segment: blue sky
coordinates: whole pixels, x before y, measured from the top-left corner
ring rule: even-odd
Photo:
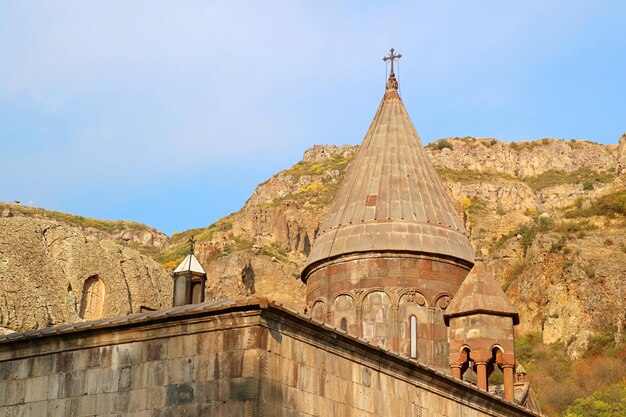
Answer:
[[[401,52],[399,79],[402,98],[424,143],[448,136],[495,137],[509,142],[547,137],[584,139],[613,144],[626,129],[626,1],[488,1],[190,1],[3,1],[0,7],[0,201],[19,200],[40,207],[92,217],[141,221],[167,233],[205,226],[241,207],[256,185],[301,159],[302,153],[313,144],[360,144],[384,91],[385,67],[382,58],[391,46]]]

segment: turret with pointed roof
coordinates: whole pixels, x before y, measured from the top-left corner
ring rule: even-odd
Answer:
[[[454,377],[462,380],[464,371],[471,367],[477,375],[477,382],[480,389],[488,390],[488,380],[491,373],[498,366],[504,374],[504,398],[509,401],[514,401],[514,370],[515,364],[514,341],[514,325],[519,324],[519,315],[495,279],[492,271],[479,262],[472,269],[452,300],[444,315],[444,319],[449,328],[450,353],[449,363]]]
[[[474,251],[468,239],[462,222],[457,215],[411,121],[398,92],[398,83],[392,71],[386,86],[386,90],[372,123],[319,232],[301,276],[307,287],[307,304],[313,316],[373,342],[378,343],[432,365],[447,368],[447,334],[442,312],[473,265]],[[400,56],[392,51],[388,59],[392,61]]]
[[[204,297],[206,277],[206,273],[194,253],[194,245],[195,241],[193,237],[189,239],[190,245],[190,252],[173,272],[174,283],[173,306],[179,306],[189,304],[196,304],[204,301]]]

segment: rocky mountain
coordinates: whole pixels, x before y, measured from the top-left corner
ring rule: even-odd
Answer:
[[[615,340],[623,337],[626,285],[626,220],[626,174],[616,175],[618,163],[626,158],[626,139],[625,135],[618,145],[603,145],[586,141],[546,139],[531,142],[507,143],[491,138],[449,138],[432,143],[427,148],[448,189],[451,198],[463,218],[479,257],[495,268],[499,280],[521,315],[520,333],[539,331],[545,343],[564,342],[571,357],[582,356],[594,335],[610,333]],[[160,260],[171,269],[185,252],[187,238],[193,233],[200,242],[196,251],[209,274],[208,298],[236,297],[255,292],[273,297],[295,309],[303,308],[304,287],[297,278],[325,214],[357,146],[315,146],[305,152],[303,160],[259,185],[242,209],[207,228],[189,231],[173,236]]]
[[[104,276],[108,293],[102,311],[103,316],[170,306],[171,281],[165,269],[172,270],[188,251],[188,240],[193,234],[198,242],[196,253],[208,273],[207,294],[208,299],[234,298],[251,294],[265,295],[296,309],[303,308],[304,286],[298,278],[319,227],[357,146],[316,146],[306,151],[303,160],[259,185],[242,209],[205,228],[185,231],[169,238],[153,229],[131,222],[107,222],[14,205],[0,204],[0,289],[3,299],[0,305],[0,326],[21,330],[80,319],[84,282],[93,275]],[[539,332],[544,343],[564,342],[571,357],[580,357],[597,334],[609,334],[615,339],[622,339],[626,307],[626,220],[626,174],[616,175],[619,163],[626,167],[626,135],[615,145],[603,145],[586,141],[546,139],[529,142],[507,143],[491,138],[444,138],[426,147],[470,235],[479,257],[495,268],[499,280],[521,315],[520,333]],[[164,269],[144,255],[154,256]]]

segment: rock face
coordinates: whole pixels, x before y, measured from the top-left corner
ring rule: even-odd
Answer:
[[[597,170],[614,170],[616,165],[615,156],[613,147],[586,141],[578,140],[565,141],[547,138],[531,142],[507,143],[491,138],[449,138],[445,140],[452,144],[452,148],[443,147],[441,150],[435,151],[436,147],[431,147],[431,154],[434,164],[445,169],[457,171],[467,170],[474,171],[501,173],[520,178],[539,175],[551,170],[570,172],[584,166],[590,166]]]
[[[0,218],[0,326],[15,331],[21,331],[69,322],[129,314],[148,309],[158,309],[171,306],[171,277],[158,263],[136,251],[107,240],[97,238],[82,229],[55,221],[17,216]]]

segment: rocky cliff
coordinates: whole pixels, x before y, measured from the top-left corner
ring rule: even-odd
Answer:
[[[75,223],[88,220],[68,215],[62,215],[72,221],[53,220],[59,213],[45,211],[4,204],[0,206],[0,307],[0,332],[21,331],[58,324],[128,314],[151,309],[160,309],[171,305],[171,279],[166,270],[149,257],[114,241],[117,236],[137,236],[141,243],[154,244],[155,238],[145,239],[146,234],[152,234],[149,230],[137,230],[136,224],[125,222],[126,229],[114,230],[122,224],[109,225],[103,229],[104,221],[98,221],[100,227],[82,227]],[[161,234],[155,231],[154,235],[159,239]]]

